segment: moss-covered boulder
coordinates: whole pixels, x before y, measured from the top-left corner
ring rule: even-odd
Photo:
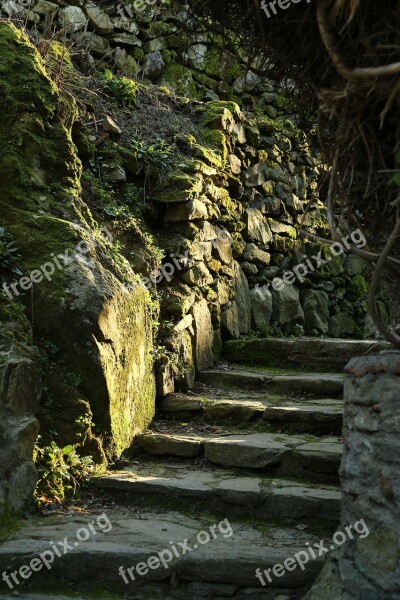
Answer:
[[[137,279],[129,264],[120,259],[117,265],[109,231],[105,237],[81,197],[80,182],[81,167],[71,137],[71,129],[75,116],[75,103],[66,93],[56,87],[46,71],[39,54],[23,34],[13,27],[3,23],[0,27],[0,179],[0,220],[13,235],[19,250],[24,281],[10,281],[7,295],[10,303],[23,301],[32,320],[35,338],[48,340],[58,348],[57,363],[60,371],[77,375],[78,396],[89,402],[98,435],[102,438],[108,455],[119,454],[129,446],[135,434],[149,423],[154,413],[154,387],[152,349],[152,324],[147,291],[137,284]],[[74,400],[66,395],[57,410],[59,419],[68,420]]]

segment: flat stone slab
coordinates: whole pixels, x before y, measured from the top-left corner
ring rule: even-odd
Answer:
[[[338,473],[343,451],[343,445],[341,441],[336,438],[324,438],[317,442],[311,442],[301,446],[296,447],[293,453],[293,459],[301,465],[305,472],[323,473],[335,475]]]
[[[94,514],[49,517],[26,525],[0,546],[0,564],[7,573],[14,572],[51,548],[49,539],[55,543],[66,540],[71,547],[68,552],[54,559],[49,570],[43,566],[39,573],[31,572],[31,580],[43,581],[42,586],[46,588],[46,577],[61,578],[71,584],[100,581],[105,585],[111,585],[114,592],[121,590],[129,594],[134,592],[138,581],[169,581],[174,574],[181,581],[218,584],[239,587],[258,587],[254,570],[270,568],[311,544],[319,542],[320,535],[285,527],[272,526],[266,531],[235,520],[214,519],[214,535],[211,534],[211,522],[194,519],[177,512],[149,513],[144,512],[134,517],[122,517],[118,510],[108,508],[107,518],[111,527],[104,531],[97,527],[97,533],[84,542],[74,543],[78,538],[77,531],[90,530],[89,522],[96,522],[100,515]],[[311,583],[321,569],[322,558],[311,562],[304,571],[299,568],[274,581],[273,587],[296,590]],[[121,566],[127,569],[158,555],[158,553],[171,548],[173,543],[178,551],[177,555],[171,552],[166,566],[160,565],[140,575],[135,571],[136,580],[125,584],[119,572]],[[37,600],[47,600],[51,595],[39,594]],[[1,590],[14,597],[5,587],[6,583],[2,582]],[[184,544],[184,552],[179,542]],[[64,596],[55,596],[60,600]],[[33,593],[29,598],[36,598]]]
[[[331,522],[339,522],[340,493],[337,488],[330,486],[309,485],[291,480],[261,476],[242,476],[230,471],[216,468],[209,472],[197,469],[182,469],[181,465],[162,466],[158,465],[132,466],[129,470],[110,474],[97,479],[96,485],[104,491],[130,493],[137,498],[140,494],[158,497],[192,499],[205,504],[209,510],[214,507],[223,508],[229,515],[234,507],[251,509],[264,517],[276,518],[281,517],[289,519],[319,519]]]
[[[266,421],[272,430],[278,429],[284,432],[312,433],[321,435],[340,434],[342,429],[343,400],[336,398],[297,398],[289,395],[277,396],[262,391],[244,392],[237,390],[226,390],[220,399],[210,388],[205,396],[197,400],[183,394],[174,394],[164,399],[159,405],[162,418],[166,419],[171,418],[175,420],[181,418],[186,420],[195,417],[203,417],[208,421],[228,421],[242,423],[256,421],[262,418]],[[196,411],[189,412],[185,409],[188,405],[196,407]]]
[[[275,375],[270,382],[267,382],[267,387],[281,392],[284,391],[291,393],[296,393],[303,392],[311,394],[325,396],[342,394],[344,377],[340,374],[322,373],[324,374],[312,373],[314,374],[294,375]]]
[[[263,388],[265,384],[270,378],[256,373],[244,370],[222,369],[210,369],[199,373],[198,372],[197,379],[202,382],[213,387],[238,387],[244,389]]]
[[[243,340],[232,340],[224,343],[224,356],[227,360],[243,364],[248,363],[283,366],[305,365],[326,370],[339,370],[344,368],[351,358],[390,349],[391,345],[386,342],[377,342],[373,340],[354,340],[305,338],[287,339],[270,338]]]
[[[178,456],[188,458],[193,458],[199,456],[203,449],[204,441],[203,437],[155,433],[150,431],[146,431],[136,437],[132,449],[133,451],[137,450],[146,452],[147,454],[159,456]]]
[[[171,394],[160,401],[157,408],[163,413],[168,413],[172,415],[178,415],[193,416],[197,413],[201,413],[203,410],[203,402],[201,398],[198,398],[184,394],[175,394]]]
[[[209,369],[198,374],[198,379],[202,382],[214,388],[223,388],[230,387],[244,389],[260,389],[265,390],[271,393],[280,394],[286,393],[293,394],[310,394],[324,396],[335,396],[343,393],[343,374],[322,373],[287,375],[271,375],[266,368],[256,373],[233,367],[229,369]]]
[[[229,467],[233,467],[257,469],[264,469],[282,462],[284,458],[291,454],[292,448],[297,445],[301,445],[304,440],[298,437],[281,434],[252,434],[248,435],[235,434],[222,437],[213,437],[205,440],[205,457],[212,462]]]
[[[205,405],[204,414],[205,418],[209,420],[218,420],[229,419],[241,422],[246,421],[251,421],[262,416],[265,410],[265,406],[260,402],[221,400],[210,401]]]
[[[273,473],[307,477],[310,473],[314,474],[313,480],[319,474],[332,476],[337,479],[343,448],[342,442],[340,438],[326,437],[318,437],[304,434],[266,433],[230,433],[218,435],[208,433],[208,437],[188,436],[164,433],[163,434],[147,432],[137,438],[133,448],[151,456],[168,457],[177,457],[191,459],[204,455],[207,460],[214,464],[239,469],[269,470],[274,469]]]
[[[291,403],[278,406],[267,406],[263,413],[263,419],[268,422],[276,426],[280,425],[283,429],[292,429],[312,433],[315,431],[339,434],[342,430],[343,416],[343,408],[341,404],[321,404]]]

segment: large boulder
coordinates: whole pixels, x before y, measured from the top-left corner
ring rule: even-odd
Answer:
[[[2,22],[0,26],[0,51],[2,58],[0,69],[0,148],[8,148],[0,153],[0,220],[13,236],[21,256],[20,267],[24,275],[24,285],[16,278],[17,299],[25,301],[32,313],[36,335],[59,349],[52,380],[57,379],[57,371],[62,369],[79,381],[79,394],[88,401],[98,431],[102,436],[107,454],[112,457],[129,447],[136,433],[148,425],[154,414],[155,385],[153,371],[152,344],[152,322],[148,292],[138,283],[138,279],[127,262],[122,271],[109,253],[111,234],[99,235],[100,226],[94,222],[86,205],[80,195],[81,166],[71,139],[71,127],[76,113],[73,99],[66,97],[61,103],[56,88],[47,75],[37,52],[20,31]],[[65,421],[72,417],[69,409],[73,395],[65,395],[59,399],[58,419]]]

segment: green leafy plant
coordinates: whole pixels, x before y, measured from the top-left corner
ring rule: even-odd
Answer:
[[[110,70],[106,69],[100,76],[100,79],[107,89],[110,95],[117,99],[121,104],[128,108],[135,106],[138,89],[138,85],[130,79],[125,77],[116,77]]]
[[[77,489],[93,471],[93,459],[89,456],[80,457],[78,454],[74,445],[68,445],[62,448],[58,447],[53,440],[48,446],[42,447],[36,444],[35,453],[35,461],[39,474],[39,479],[36,488],[36,497],[40,500],[52,500],[61,501],[75,493]]]
[[[130,210],[128,206],[124,204],[119,206],[115,203],[111,202],[102,208],[103,212],[109,216],[116,218],[121,218],[119,217],[128,218],[130,215]]]
[[[132,140],[132,148],[136,156],[138,164],[138,173],[143,170],[145,170],[147,175],[151,173],[163,174],[173,170],[173,150],[163,139],[157,139],[152,142],[140,139]]]
[[[292,332],[295,337],[300,337],[304,336],[304,328],[303,326],[299,324],[295,324],[293,328],[293,332]]]
[[[0,227],[0,279],[3,281],[7,279],[11,274],[22,275],[22,272],[18,266],[18,261],[20,257],[18,250],[15,246],[15,242],[10,234],[2,227]]]

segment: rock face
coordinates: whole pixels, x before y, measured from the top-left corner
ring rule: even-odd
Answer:
[[[30,505],[37,478],[37,474],[32,462],[34,448],[39,429],[39,424],[34,415],[37,411],[41,394],[41,384],[39,372],[36,363],[38,356],[36,351],[30,346],[18,341],[13,334],[18,325],[14,322],[3,328],[0,338],[0,515],[4,513],[20,513]]]
[[[344,429],[345,449],[341,466],[342,498],[341,523],[338,547],[330,556],[319,578],[307,596],[307,600],[321,600],[330,597],[340,600],[350,600],[358,598],[369,598],[384,599],[397,597],[399,592],[400,570],[400,526],[398,517],[399,505],[399,489],[398,462],[399,450],[398,427],[400,416],[399,394],[400,390],[400,359],[398,354],[387,353],[382,356],[354,358],[346,366]],[[351,536],[346,533],[347,527],[351,528]]]
[[[56,112],[58,101],[57,92],[41,65],[38,55],[21,34],[11,27],[0,24],[0,35],[2,91],[0,102],[0,141],[3,148],[6,140],[10,151],[0,156],[0,214],[3,223],[8,223],[22,258],[21,269],[27,275],[46,263],[47,277],[34,287],[35,306],[41,310],[34,310],[35,333],[57,346],[60,366],[79,380],[80,393],[88,402],[99,430],[103,432],[106,450],[109,455],[118,454],[130,445],[136,432],[147,426],[154,413],[155,386],[153,373],[151,320],[147,292],[138,283],[131,268],[122,275],[106,251],[110,240],[107,233],[102,237],[91,230],[84,217],[87,208],[79,196],[79,180],[81,168],[68,132]],[[72,123],[75,108],[72,100],[63,123]],[[66,396],[63,408],[68,419],[71,397]],[[39,133],[31,133],[37,119],[44,125]],[[56,264],[54,251],[64,254],[65,260]],[[26,105],[26,86],[30,88],[30,105]],[[42,205],[47,208],[36,213],[32,207]],[[20,367],[28,378],[30,369],[26,365]],[[9,167],[18,164],[19,174]],[[12,110],[4,108],[12,103]]]
[[[96,445],[101,457],[120,455],[153,417],[155,396],[193,387],[195,374],[211,366],[220,356],[223,339],[237,339],[255,329],[264,335],[327,334],[352,335],[364,318],[365,269],[354,260],[346,272],[341,259],[279,289],[273,284],[305,260],[307,245],[297,236],[307,206],[313,206],[302,223],[313,233],[324,236],[326,228],[317,193],[318,168],[314,150],[304,133],[288,120],[279,82],[260,78],[255,63],[249,72],[246,60],[200,38],[185,8],[177,13],[173,3],[146,3],[145,9],[129,16],[129,5],[107,6],[90,0],[55,3],[38,0],[27,9],[20,3],[0,0],[0,17],[17,12],[22,22],[37,23],[39,41],[49,17],[73,44],[78,38],[82,49],[71,58],[61,42],[52,41],[41,56],[18,29],[0,20],[0,222],[15,241],[25,282],[12,300],[28,312],[48,363],[44,376],[44,394],[59,398],[60,413],[51,415],[57,420],[60,444]],[[91,106],[82,95],[84,72],[104,91],[104,104]],[[15,423],[6,421],[5,439],[14,439]],[[61,80],[71,83],[79,102],[67,94]],[[19,278],[7,272],[4,282],[19,285]],[[80,422],[90,423],[82,434],[74,425]],[[270,285],[270,294],[258,294],[260,288]],[[145,86],[136,85],[138,76]]]

